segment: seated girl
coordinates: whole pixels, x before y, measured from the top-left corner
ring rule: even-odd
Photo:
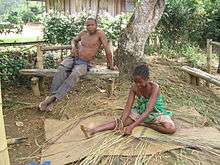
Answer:
[[[133,76],[134,85],[130,89],[130,90],[127,102],[121,117],[119,120],[112,121],[108,123],[98,126],[94,128],[87,128],[81,124],[81,129],[87,138],[94,134],[98,132],[109,130],[116,130],[118,129],[123,130],[123,135],[130,135],[135,127],[141,125],[148,127],[162,133],[169,134],[173,134],[176,130],[175,124],[171,118],[173,112],[166,111],[164,107],[163,98],[160,93],[160,89],[158,84],[149,80],[149,70],[147,64],[141,64],[134,69]]]

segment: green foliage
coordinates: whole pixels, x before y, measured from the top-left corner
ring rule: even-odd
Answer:
[[[8,22],[1,22],[0,25],[0,34],[3,33],[8,33],[13,32],[18,33],[22,31],[23,27],[23,25],[21,24],[12,24]],[[1,39],[0,41],[1,43]]]
[[[10,11],[6,19],[4,21],[0,22],[0,33],[8,33],[13,32],[18,33],[22,31],[23,27],[23,23],[20,17],[18,12],[14,11]]]
[[[44,10],[41,5],[40,5],[36,3],[30,3],[28,6],[27,3],[25,0],[17,0],[19,1],[11,0],[7,1],[3,0],[1,1],[0,2],[0,10],[2,7],[1,5],[5,6],[5,9],[1,9],[4,11],[0,11],[0,33],[4,33],[15,32],[17,33],[22,31],[23,27],[23,24],[30,22],[40,22]]]
[[[48,69],[51,68],[57,68],[58,66],[59,65],[55,62],[59,59],[56,59],[54,53],[46,52],[44,55],[44,68]]]
[[[188,62],[191,66],[196,67],[196,66],[199,67],[205,65],[206,59],[206,55],[202,53],[199,47],[197,46],[195,46],[191,44],[186,44],[182,46],[180,52],[182,53],[182,57],[185,57]]]
[[[66,44],[70,44],[71,40],[72,40],[73,36],[75,36],[83,29],[85,20],[89,16],[85,14],[80,15],[79,17],[75,17],[58,12],[50,12],[45,18],[43,22],[44,26],[44,39],[50,43],[57,44],[55,43]]]
[[[109,40],[112,40],[114,46],[117,46],[117,42],[122,31],[127,25],[128,22],[130,17],[131,17],[131,13],[126,13],[128,14],[122,14],[115,17],[113,17],[110,15],[105,14],[100,16],[98,21],[100,29],[101,28],[105,32],[106,36]]]
[[[0,15],[2,15],[11,11],[15,9],[13,8],[16,8],[20,5],[18,4],[25,3],[25,0],[0,0]]]
[[[207,38],[211,38],[220,41],[220,26],[219,22],[220,20],[220,0],[210,1],[212,0],[204,0],[202,1],[198,0],[168,0],[166,4],[166,8],[157,28],[157,32],[161,34],[161,39],[162,43],[165,40],[171,45],[175,46],[179,44],[190,42],[195,42],[201,46],[205,46],[206,40]]]
[[[190,43],[188,44],[180,45],[174,48],[168,44],[165,47],[165,44],[161,50],[160,51],[160,55],[161,53],[162,57],[169,58],[179,58],[183,57],[188,64],[193,67],[201,67],[205,65],[206,63],[206,56],[201,50],[198,46],[194,46],[194,45]]]
[[[62,13],[58,12],[50,12],[45,18],[43,22],[44,24],[44,39],[50,43],[57,44],[55,43],[66,44],[70,44],[71,40],[81,31],[84,29],[84,24],[87,18],[92,16],[92,14],[84,13],[80,13],[77,15],[66,15]],[[106,34],[107,38],[112,40],[114,45],[116,45],[118,39],[121,31],[126,25],[130,15],[129,14],[127,15],[123,14],[123,15],[115,17],[115,18],[109,15],[107,15],[99,16],[98,23],[100,28],[103,29]]]
[[[204,65],[206,59],[204,55],[201,50],[206,47],[206,39],[210,38],[216,41],[220,41],[220,0],[167,0],[166,3],[166,7],[163,15],[157,27],[155,33],[151,34],[150,38],[155,38],[153,37],[158,36],[160,40],[160,53],[163,57],[172,58],[179,58],[184,57],[187,62],[192,66],[200,66]],[[155,47],[151,45],[146,47],[146,53],[155,53],[156,51]]]
[[[168,0],[166,6],[164,13],[160,21],[160,23],[158,29],[160,33],[166,41],[173,45],[177,44],[178,43],[188,41],[188,35],[190,35],[190,32],[193,24],[195,11],[196,11],[196,1],[194,0]]]
[[[19,74],[19,70],[26,67],[28,62],[27,58],[26,58],[25,54],[21,54],[20,52],[1,52],[0,55],[0,73],[2,78],[3,84],[8,84],[8,85],[12,83],[15,84],[17,84],[21,78]]]

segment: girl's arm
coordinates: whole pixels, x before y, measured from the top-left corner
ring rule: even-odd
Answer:
[[[129,95],[127,100],[126,105],[125,107],[121,118],[123,123],[124,123],[127,118],[129,115],[131,111],[131,108],[134,102],[135,96],[134,87],[132,87],[129,92]]]
[[[159,86],[158,84],[153,84],[153,87],[152,92],[150,97],[149,102],[146,107],[146,112],[143,113],[139,119],[135,121],[131,126],[130,124],[130,128],[132,129],[137,126],[144,121],[144,119],[148,117],[150,112],[152,111],[156,102],[157,96],[158,96],[160,91]]]

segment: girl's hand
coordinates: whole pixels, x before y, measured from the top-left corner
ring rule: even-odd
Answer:
[[[124,125],[122,119],[115,119],[116,125],[114,131],[119,132],[123,134],[124,130]]]
[[[124,135],[131,135],[132,133],[133,127],[129,126],[127,127],[125,127],[124,130]]]

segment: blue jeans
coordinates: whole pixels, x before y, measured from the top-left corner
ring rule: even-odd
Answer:
[[[58,100],[63,98],[76,84],[79,80],[80,76],[86,75],[90,67],[89,62],[86,61],[81,59],[78,57],[72,57],[68,56],[70,57],[66,57],[61,63],[56,74],[54,75],[51,87],[50,93],[55,96]]]

